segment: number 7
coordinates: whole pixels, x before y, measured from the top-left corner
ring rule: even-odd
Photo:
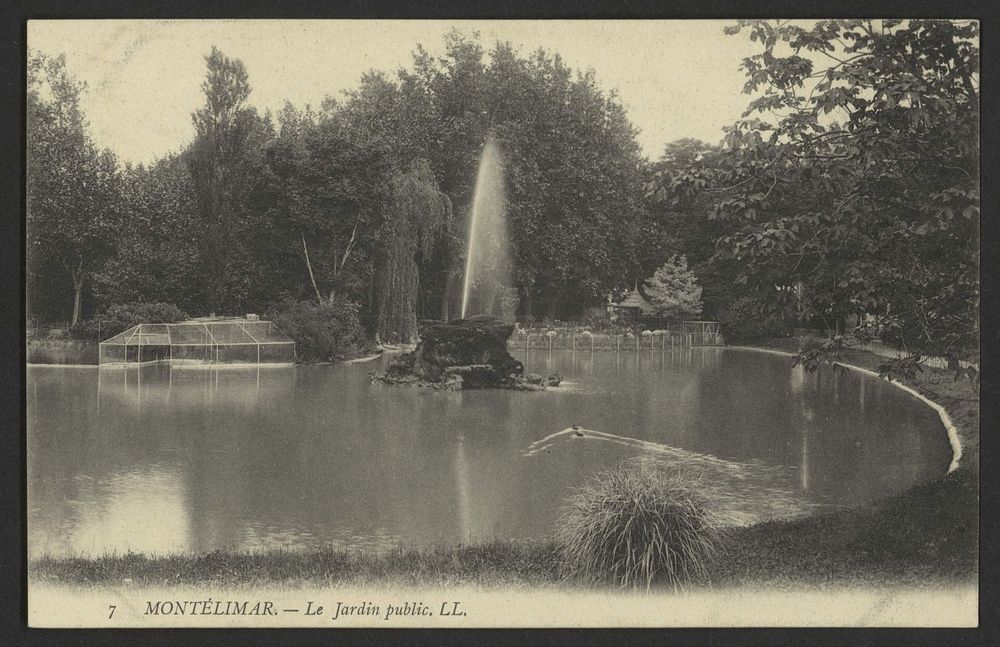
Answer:
[[[117,607],[116,605],[109,605],[110,612],[109,617],[110,620],[112,618]]]

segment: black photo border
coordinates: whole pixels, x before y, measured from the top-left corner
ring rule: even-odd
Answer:
[[[495,2],[445,0],[410,2],[403,0],[304,0],[223,2],[219,0],[7,0],[0,9],[2,64],[0,68],[0,165],[0,388],[0,502],[3,514],[0,523],[0,645],[168,645],[172,644],[255,645],[427,644],[432,645],[499,644],[745,645],[806,644],[871,645],[957,645],[1000,644],[997,628],[996,452],[997,412],[996,350],[1000,332],[996,288],[1000,280],[997,189],[1000,122],[997,109],[997,67],[1000,62],[1000,3],[962,0],[904,2],[899,0],[828,2],[813,0],[772,0],[754,3],[711,0],[680,0],[676,2],[584,0],[553,2],[518,0]],[[34,19],[156,18],[286,18],[521,19],[686,19],[775,17],[790,18],[870,17],[976,18],[981,21],[982,82],[981,181],[983,200],[981,235],[982,338],[980,566],[980,626],[976,629],[627,629],[604,630],[346,629],[33,629],[27,627],[25,423],[24,122],[27,20]]]

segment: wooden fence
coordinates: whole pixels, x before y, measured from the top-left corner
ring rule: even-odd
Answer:
[[[592,333],[588,331],[578,331],[534,330],[521,328],[516,330],[509,340],[508,345],[511,350],[539,350],[622,351],[660,350],[665,351],[677,348],[687,348],[695,346],[717,346],[723,344],[722,336],[717,332],[667,332],[659,331],[646,334],[622,333]]]
[[[851,348],[866,351],[884,357],[892,359],[901,359],[910,355],[909,351],[891,346],[879,340],[873,340],[865,343],[852,345]],[[941,357],[924,357],[922,361],[927,366],[942,369],[948,369],[948,363],[946,359]],[[959,362],[964,369],[974,365],[978,369],[978,362],[972,362],[963,360]]]

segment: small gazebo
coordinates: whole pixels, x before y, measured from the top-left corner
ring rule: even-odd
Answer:
[[[610,303],[608,306],[608,311],[612,321],[623,323],[634,323],[639,321],[642,317],[655,315],[655,309],[642,295],[636,287],[629,293],[619,303]]]

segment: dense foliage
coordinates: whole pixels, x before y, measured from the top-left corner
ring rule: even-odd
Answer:
[[[163,301],[176,304],[184,310],[201,314],[207,299],[206,282],[199,246],[201,224],[191,178],[182,157],[169,156],[148,167],[133,167],[122,170],[122,184],[127,201],[127,214],[117,226],[114,238],[115,252],[93,276],[91,290],[98,304],[106,307],[131,301]]]
[[[121,177],[115,157],[108,151],[98,152],[87,131],[87,123],[80,107],[80,95],[85,87],[67,74],[64,58],[51,59],[33,53],[28,59],[27,120],[26,146],[29,152],[26,162],[27,244],[27,274],[30,311],[53,317],[70,314],[74,327],[81,321],[83,291],[90,278],[115,251],[116,227],[122,215],[122,196]]]
[[[198,249],[202,272],[200,280],[205,298],[205,307],[210,313],[230,311],[233,306],[246,308],[256,290],[255,280],[256,259],[241,253],[255,219],[248,216],[253,210],[253,192],[261,177],[262,145],[274,134],[269,122],[260,119],[247,102],[251,91],[247,73],[241,61],[230,59],[214,47],[206,58],[207,76],[202,86],[206,104],[192,115],[197,135],[184,154],[190,176],[199,218]]]
[[[791,332],[793,322],[768,309],[767,297],[756,290],[748,290],[741,294],[734,294],[718,307],[714,316],[720,323],[720,331],[728,343],[734,343],[786,336]]]
[[[401,71],[395,78],[379,74],[368,75],[343,108],[350,130],[362,133],[386,146],[394,160],[426,158],[441,190],[452,201],[455,223],[420,260],[421,293],[417,316],[446,318],[459,307],[465,236],[479,156],[488,136],[492,134],[504,157],[507,174],[506,190],[514,261],[514,284],[520,296],[519,310],[522,315],[579,316],[586,305],[605,302],[607,291],[643,277],[632,253],[641,242],[634,224],[642,218],[642,161],[634,131],[618,99],[599,90],[594,73],[575,73],[558,56],[540,50],[524,58],[510,44],[498,43],[488,52],[474,39],[453,32],[445,41],[445,56],[436,59],[418,47],[412,70]]]
[[[266,312],[268,319],[295,342],[296,360],[302,362],[322,362],[340,360],[357,356],[369,350],[370,345],[358,317],[358,306],[350,301],[335,299],[318,303],[303,301],[286,301],[275,304]]]
[[[671,256],[644,284],[644,291],[651,304],[655,309],[658,316],[676,320],[693,319],[700,315],[702,310],[702,303],[701,299],[702,289],[693,273],[688,268],[686,256]]]
[[[643,243],[633,225],[644,216],[642,162],[633,130],[618,99],[600,90],[593,72],[575,73],[556,55],[541,51],[525,56],[503,42],[487,51],[476,38],[456,33],[447,36],[444,56],[437,59],[418,46],[411,68],[391,74],[370,72],[342,99],[327,98],[318,109],[287,106],[276,115],[261,115],[248,103],[253,84],[243,64],[214,48],[206,57],[203,105],[192,114],[196,135],[185,149],[147,166],[125,167],[93,150],[79,106],[80,86],[67,77],[61,62],[32,57],[31,89],[46,82],[62,90],[54,98],[32,91],[29,131],[29,222],[33,276],[31,314],[52,320],[67,312],[74,292],[90,310],[125,301],[169,300],[196,315],[259,312],[284,299],[357,302],[362,324],[385,339],[412,341],[417,318],[447,318],[459,309],[464,241],[478,159],[487,134],[492,133],[505,158],[517,308],[525,315],[578,316],[586,306],[605,302],[608,291],[644,276],[631,251]],[[61,193],[52,187],[65,175],[76,183]],[[107,184],[112,193],[89,196]],[[56,119],[60,109],[73,119]],[[77,207],[94,204],[93,214]],[[87,174],[106,174],[92,182]],[[78,305],[74,323],[84,314]]]
[[[793,22],[743,21],[726,31],[733,34],[745,31],[763,50],[744,61],[748,93],[755,95],[742,120],[727,130],[723,148],[692,160],[681,169],[661,173],[654,196],[662,202],[694,201],[708,218],[723,228],[710,264],[762,297],[760,317],[773,316],[835,330],[848,316],[876,324],[882,335],[914,351],[955,357],[978,355],[979,121],[977,23],[969,21],[834,20],[803,27]]]
[[[185,320],[188,315],[175,305],[167,303],[155,303],[127,302],[118,304],[113,304],[90,319],[80,330],[82,336],[95,339],[105,339],[124,331],[138,324],[175,323]]]
[[[382,247],[378,256],[379,300],[377,331],[379,338],[392,342],[416,343],[417,339],[417,302],[419,295],[419,277],[418,256],[426,256],[430,254],[434,244],[448,227],[452,212],[451,202],[445,194],[441,193],[426,160],[418,159],[406,172],[394,174],[389,183],[390,203],[394,216],[387,224]]]
[[[967,21],[906,20],[750,21],[727,28],[760,44],[762,51],[744,61],[749,107],[718,146],[687,138],[667,144],[659,161],[646,163],[620,100],[599,88],[594,72],[576,72],[546,50],[523,54],[505,42],[485,48],[475,36],[450,33],[440,58],[417,46],[409,69],[365,74],[356,89],[321,104],[261,115],[251,106],[252,80],[242,63],[213,48],[206,57],[203,105],[192,114],[196,134],[183,150],[146,166],[123,166],[93,145],[79,104],[83,86],[68,75],[63,61],[31,53],[28,66],[27,194],[29,315],[77,324],[92,313],[126,302],[171,302],[193,315],[263,312],[277,303],[356,304],[358,321],[371,337],[411,342],[418,319],[454,317],[460,307],[466,232],[479,157],[489,137],[502,152],[513,265],[511,307],[523,318],[576,319],[660,270],[661,303],[670,316],[719,319],[732,337],[747,338],[804,326],[837,331],[856,321],[915,353],[973,359],[978,353],[979,95],[978,23]],[[663,259],[683,256],[688,267],[663,273]]]

